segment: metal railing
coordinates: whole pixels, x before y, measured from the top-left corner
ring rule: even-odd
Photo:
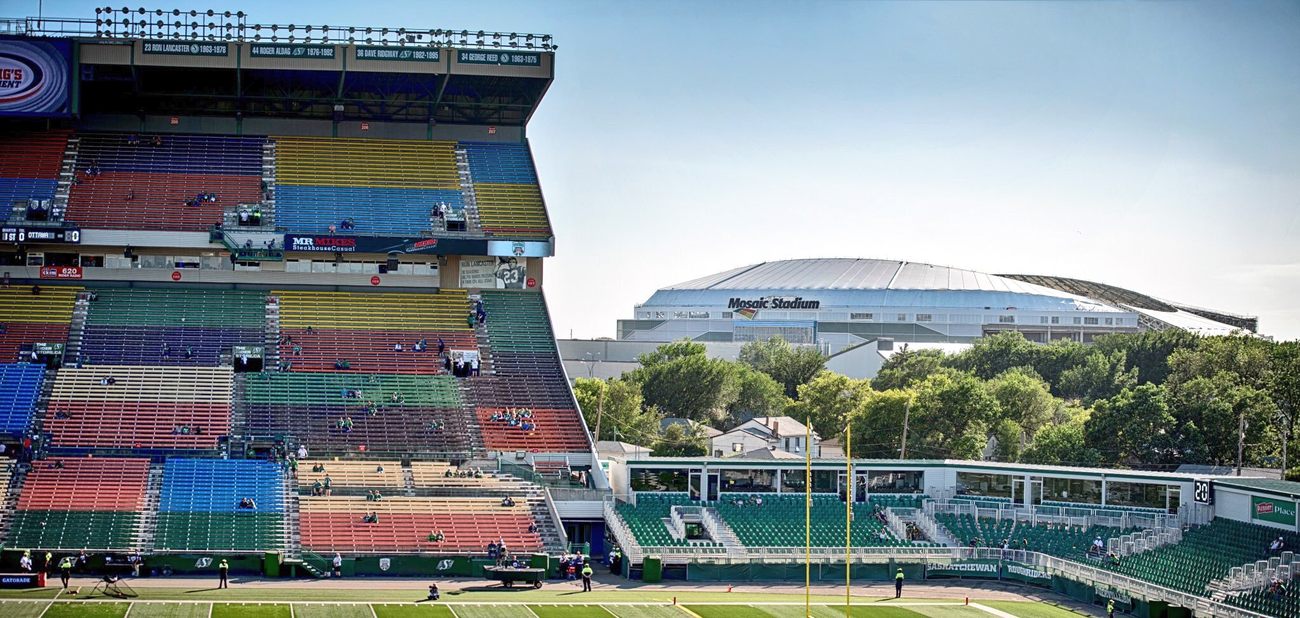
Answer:
[[[41,17],[13,17],[0,19],[0,33],[44,37],[87,37],[124,40],[142,39],[155,40],[306,44],[348,44],[393,47],[482,49],[486,50],[547,51],[558,49],[552,35],[545,34],[458,29],[428,29],[401,27],[348,26],[294,24],[250,24],[244,12],[192,11],[154,9],[105,10],[97,8],[95,18]]]

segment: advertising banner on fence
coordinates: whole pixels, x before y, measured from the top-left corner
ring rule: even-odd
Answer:
[[[39,275],[41,279],[83,279],[83,272],[81,266],[45,266],[40,268]]]
[[[1027,584],[1046,587],[1051,585],[1051,575],[1044,571],[1032,566],[1020,563],[1012,562],[1004,563],[1003,575],[1007,579],[1019,581]]]
[[[1296,503],[1292,501],[1261,497],[1252,495],[1252,519],[1272,523],[1281,524],[1294,527],[1297,521],[1296,512]]]
[[[50,40],[0,39],[0,116],[70,116],[71,42],[64,40]]]
[[[1000,565],[997,560],[957,560],[947,564],[930,563],[926,565],[926,577],[963,577],[999,579]]]
[[[293,252],[338,253],[366,253],[385,254],[390,253],[452,255],[481,255],[486,253],[487,240],[465,239],[413,238],[357,236],[285,234],[283,244],[286,251]]]

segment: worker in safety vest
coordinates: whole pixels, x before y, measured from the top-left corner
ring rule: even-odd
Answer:
[[[896,594],[895,598],[901,598],[902,590],[905,576],[902,568],[898,568],[895,577],[895,588]]]

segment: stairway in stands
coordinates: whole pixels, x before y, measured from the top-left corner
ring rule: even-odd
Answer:
[[[279,298],[269,295],[266,300],[266,314],[264,326],[265,335],[264,342],[263,371],[273,371],[279,368],[280,357],[279,353],[280,327],[280,309]]]
[[[18,499],[27,475],[31,468],[29,463],[20,463],[15,465],[0,511],[0,538],[10,538],[10,529],[14,519],[14,515],[17,511]]]
[[[150,465],[145,496],[145,507],[140,514],[134,547],[148,554],[154,550],[157,535],[158,515],[161,503],[161,493],[164,471],[163,464],[154,463]]]
[[[476,235],[482,234],[482,230],[472,176],[471,175],[467,151],[459,144],[455,152],[460,187],[465,207],[466,231]]]
[[[80,137],[73,135],[69,139],[65,150],[54,197],[51,204],[49,217],[51,221],[63,221],[66,212],[72,185],[75,177]]]
[[[79,366],[84,362],[81,356],[81,345],[90,305],[89,296],[91,292],[86,291],[78,294],[74,304],[72,317],[69,325],[68,336],[64,351],[64,362]]]

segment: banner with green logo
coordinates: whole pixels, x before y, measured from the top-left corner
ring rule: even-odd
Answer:
[[[1252,520],[1281,524],[1294,527],[1296,523],[1296,503],[1291,501],[1256,496],[1252,496]]]

